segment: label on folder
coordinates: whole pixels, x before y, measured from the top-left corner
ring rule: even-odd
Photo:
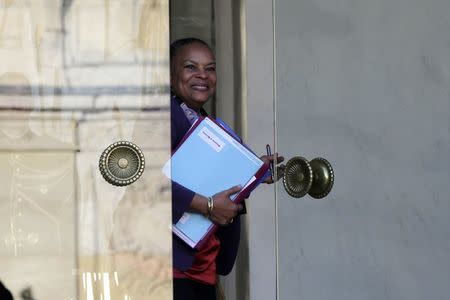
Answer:
[[[198,194],[208,197],[237,185],[241,185],[243,190],[258,179],[254,176],[264,164],[261,159],[236,140],[226,131],[213,121],[206,117],[199,122],[196,127],[191,130],[186,138],[165,165],[163,169],[164,174],[172,180]],[[193,248],[203,239],[214,226],[213,222],[201,214],[190,212],[186,212],[173,228],[173,232]],[[234,201],[239,195],[235,194],[230,198]]]
[[[218,152],[222,150],[225,144],[225,143],[209,130],[205,127],[200,130],[199,135],[202,139],[216,151]]]

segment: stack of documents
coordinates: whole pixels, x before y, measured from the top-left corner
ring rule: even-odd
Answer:
[[[208,197],[237,185],[243,186],[241,191],[230,198],[235,202],[240,203],[266,173],[269,166],[246,147],[235,139],[234,135],[210,118],[198,118],[163,169],[164,173],[173,181],[198,194]],[[209,219],[200,213],[186,212],[177,223],[173,225],[173,232],[190,246],[194,248],[201,248],[202,245],[215,230],[217,226]]]

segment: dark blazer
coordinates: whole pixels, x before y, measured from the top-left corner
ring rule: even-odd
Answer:
[[[240,217],[236,216],[233,223],[227,226],[219,228],[216,233],[220,241],[220,251],[216,259],[217,273],[221,275],[226,275],[230,273],[233,267],[236,257],[238,249],[240,237]],[[182,109],[179,102],[175,97],[171,97],[171,145],[172,151],[177,147],[183,137],[191,126]],[[188,209],[195,193],[172,181],[172,223],[175,224]],[[181,271],[185,271],[189,269],[193,263],[195,250],[191,248],[175,235],[173,235],[173,266]]]

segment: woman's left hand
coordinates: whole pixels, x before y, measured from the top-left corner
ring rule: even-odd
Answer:
[[[282,156],[278,156],[278,153],[274,153],[276,154],[270,155],[272,156],[264,155],[259,158],[265,162],[263,163],[273,163],[274,168],[277,168],[277,166],[275,165],[279,164],[284,161],[284,157]],[[270,176],[266,178],[265,183],[270,184],[274,183],[272,176]],[[281,177],[279,173],[276,180],[277,182],[282,176]],[[274,163],[275,161],[276,159],[276,163]]]

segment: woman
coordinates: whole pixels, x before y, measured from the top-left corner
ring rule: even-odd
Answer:
[[[172,187],[172,222],[176,224],[185,211],[195,211],[209,216],[211,220],[220,226],[219,230],[210,238],[203,248],[198,251],[192,249],[177,237],[173,236],[174,295],[174,299],[215,299],[215,286],[217,275],[227,275],[232,269],[237,253],[240,235],[240,215],[243,209],[242,204],[236,204],[230,200],[230,196],[238,192],[240,187],[236,186],[216,194],[212,198],[214,203],[212,211],[208,211],[208,198],[197,194],[173,182]],[[204,41],[193,38],[186,38],[173,42],[170,49],[171,93],[171,144],[172,150],[176,148],[191,125],[199,115],[206,116],[203,106],[215,92],[217,79],[216,74],[216,67],[214,55],[210,48]],[[262,159],[272,161],[273,157],[263,156]],[[271,183],[270,178],[266,183]],[[281,156],[278,161],[282,161]]]

